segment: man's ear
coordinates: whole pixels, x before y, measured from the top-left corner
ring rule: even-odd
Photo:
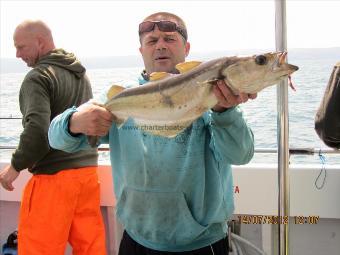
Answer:
[[[43,50],[45,45],[45,41],[43,37],[39,36],[37,36],[37,41],[39,50]]]
[[[188,42],[186,42],[185,49],[185,56],[187,57],[190,51],[190,43]]]

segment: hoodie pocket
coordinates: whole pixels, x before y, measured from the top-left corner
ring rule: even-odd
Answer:
[[[119,201],[117,205],[117,214],[126,229],[137,238],[147,242],[156,243],[159,245],[183,245],[191,242],[197,238],[207,228],[197,222],[193,217],[189,209],[183,193],[179,192],[165,192],[141,191],[125,188],[122,193]]]

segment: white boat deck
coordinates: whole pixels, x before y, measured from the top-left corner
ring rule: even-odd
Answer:
[[[326,166],[327,174],[324,187],[319,190],[314,183],[320,171],[320,166],[311,166],[291,165],[290,170],[290,244],[291,254],[307,255],[334,254],[340,254],[340,204],[339,200],[340,190],[340,167]],[[237,223],[241,219],[241,235],[269,254],[273,254],[277,249],[277,225],[273,223],[270,217],[276,215],[278,206],[277,197],[277,165],[255,165],[251,165],[233,167],[235,198],[235,212],[234,219]],[[101,184],[101,204],[104,221],[106,226],[108,254],[112,255],[117,253],[122,232],[122,228],[115,217],[115,202],[112,178],[110,166],[103,166],[98,172]],[[15,182],[15,189],[12,193],[0,188],[0,242],[4,243],[9,233],[17,228],[17,218],[22,190],[30,175],[27,171],[23,171]],[[0,163],[0,168],[4,167],[6,163]],[[70,247],[65,254],[71,254]],[[254,224],[261,220],[263,224]]]

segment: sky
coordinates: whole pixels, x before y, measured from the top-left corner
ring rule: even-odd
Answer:
[[[172,12],[182,17],[186,23],[191,45],[191,52],[201,53],[214,51],[252,49],[266,49],[275,50],[275,8],[274,0],[253,0],[249,1],[243,0],[233,1],[229,0],[211,1],[181,1],[177,0],[167,1],[116,1],[64,0],[54,1],[48,0],[32,1],[0,0],[0,58],[16,57],[12,38],[15,27],[25,19],[40,19],[46,22],[51,28],[56,46],[75,53],[79,57],[139,55],[138,25],[145,17],[154,12],[163,11]],[[323,0],[287,0],[287,30],[288,48],[317,48],[340,47],[339,19],[340,7],[340,0],[329,1]]]

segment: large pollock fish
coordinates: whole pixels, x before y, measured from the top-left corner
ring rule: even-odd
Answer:
[[[136,124],[152,134],[168,137],[172,137],[178,134],[209,109],[216,105],[218,101],[213,92],[212,89],[218,79],[224,80],[236,96],[241,92],[250,94],[259,92],[266,87],[277,83],[298,69],[299,67],[286,63],[286,52],[275,52],[266,54],[241,57],[224,57],[201,63],[192,61],[179,64],[175,67],[180,71],[180,74],[154,73],[150,75],[150,82],[144,85],[132,88],[125,89],[116,85],[112,86],[108,94],[107,102],[102,105],[117,117],[116,122],[119,125],[123,124],[129,117],[133,118]]]

